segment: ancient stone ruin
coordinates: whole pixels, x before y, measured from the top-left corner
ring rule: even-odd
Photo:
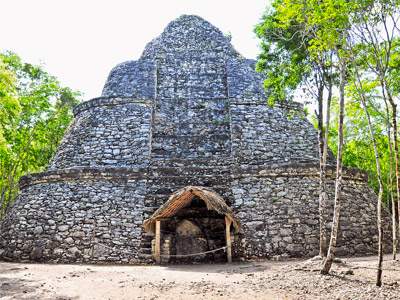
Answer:
[[[232,251],[233,259],[266,258],[281,255],[300,257],[317,255],[319,246],[318,189],[318,149],[316,131],[306,118],[301,103],[286,103],[271,107],[266,104],[262,76],[254,71],[255,61],[242,57],[232,46],[228,37],[208,22],[196,16],[184,15],[171,22],[160,36],[150,42],[139,59],[119,64],[110,72],[101,97],[81,103],[74,110],[75,118],[46,172],[24,176],[20,182],[21,191],[14,205],[1,224],[0,258],[15,261],[143,263],[161,259],[164,263],[178,261],[181,254],[183,261],[226,261],[226,252]],[[344,169],[343,202],[337,255],[361,255],[375,252],[377,239],[375,214],[376,196],[368,186],[366,175],[356,170]],[[332,214],[334,183],[334,167],[327,169]],[[189,254],[209,252],[194,257]]]

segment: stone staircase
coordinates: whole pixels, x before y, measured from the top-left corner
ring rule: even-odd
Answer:
[[[139,248],[139,255],[140,259],[144,260],[147,262],[153,262],[152,254],[152,250],[151,243],[154,238],[154,234],[150,233],[147,233],[143,232],[141,238],[141,240]]]

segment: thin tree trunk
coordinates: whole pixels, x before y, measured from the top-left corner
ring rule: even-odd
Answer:
[[[327,212],[328,196],[326,186],[326,169],[327,165],[328,145],[329,134],[330,118],[330,111],[332,95],[332,86],[331,82],[329,82],[327,102],[325,124],[324,132],[322,130],[319,133],[319,139],[323,139],[323,146],[321,151],[321,144],[320,147],[320,153],[322,150],[322,163],[321,160],[321,152],[320,155],[320,183],[319,206],[320,230],[320,247],[319,256],[324,259],[327,255],[328,249],[328,240],[327,217],[328,213]],[[321,105],[319,105],[319,110],[322,114],[323,107],[322,103],[323,97],[321,97]],[[319,127],[322,128],[322,124],[323,118],[321,117]],[[322,138],[322,133],[324,133],[324,137]]]
[[[319,153],[319,163],[320,167],[319,178],[319,214],[320,236],[320,244],[319,257],[326,257],[327,251],[327,243],[326,216],[326,204],[327,200],[326,195],[326,186],[325,182],[326,174],[326,169],[324,166],[324,151],[326,143],[324,139],[323,124],[323,91],[324,87],[321,82],[318,91],[318,111],[317,115],[318,123],[318,131]]]
[[[4,210],[5,210],[5,194],[6,190],[5,185],[2,185],[0,195],[0,220],[2,219]]]
[[[387,129],[387,133],[389,153],[389,175],[388,182],[391,205],[392,213],[392,250],[393,260],[396,260],[397,252],[397,230],[396,209],[396,203],[393,196],[393,188],[392,190],[393,182],[393,150],[391,138],[390,119],[390,114],[388,106],[386,99],[385,100]]]
[[[356,71],[357,81],[360,86],[358,91],[367,120],[374,151],[377,175],[378,179],[379,188],[377,206],[377,216],[378,238],[378,260],[377,271],[376,284],[379,288],[382,284],[382,274],[383,252],[383,239],[382,216],[382,209],[383,187],[381,170],[378,149],[374,131],[372,125],[370,117],[366,104],[366,100],[362,91],[362,84],[360,80],[359,76]]]
[[[390,167],[387,185],[388,187],[387,203],[389,203],[390,201],[392,213],[392,258],[395,262],[397,255],[397,232],[396,207],[396,203],[393,196],[392,185],[393,187],[393,181],[391,177],[393,176],[391,168],[393,167],[391,165]],[[388,163],[392,164],[392,158],[390,158],[390,162]]]
[[[397,243],[398,245],[397,236],[397,229],[396,210],[396,204],[395,200],[393,196],[393,189],[392,191],[393,181],[392,179],[393,175],[393,165],[392,167],[393,159],[393,151],[390,136],[390,129],[388,129],[389,147],[389,152],[390,158],[389,162],[390,166],[389,173],[389,178],[390,196],[392,215],[392,259],[396,261],[397,255]]]
[[[392,218],[392,259],[395,260],[396,260],[397,256],[397,246],[398,242],[397,237],[397,229],[396,210],[396,203],[392,194],[391,192],[391,198]],[[391,179],[390,186],[392,186],[392,181]]]
[[[381,174],[379,158],[379,154],[377,149],[375,137],[373,135],[373,142],[375,155],[376,165],[378,176],[379,190],[378,194],[377,211],[377,216],[378,238],[378,256],[377,273],[376,284],[379,288],[382,284],[382,274],[383,252],[383,239],[382,216],[382,209],[383,187]],[[372,130],[372,126],[370,124],[370,119],[369,124],[371,136],[374,134]],[[368,117],[369,119],[369,114]]]
[[[397,137],[397,106],[393,99],[391,94],[384,83],[383,79],[381,79],[381,84],[383,83],[384,90],[386,91],[392,110],[392,115],[393,135],[394,151],[395,159],[395,163],[396,185],[397,199],[398,209],[398,230],[399,230],[398,234],[400,237],[400,192],[399,171],[399,153]]]
[[[329,82],[328,92],[327,103],[326,113],[325,128],[325,132],[323,158],[323,165],[326,171],[327,160],[328,152],[329,131],[330,123],[330,114],[332,95],[332,82]]]
[[[399,220],[398,227],[399,231],[398,234],[400,238],[400,192],[399,179],[400,181],[399,174],[399,145],[397,141],[397,130],[396,109],[396,105],[393,101],[392,106],[392,115],[393,133],[394,153],[395,168],[396,176],[396,184],[397,200],[398,212]],[[396,212],[393,213],[396,214]]]
[[[338,141],[337,160],[336,175],[335,196],[333,221],[329,246],[328,250],[327,257],[324,262],[321,270],[321,274],[328,274],[331,268],[335,255],[337,239],[338,235],[340,214],[341,202],[342,174],[342,165],[343,143],[343,131],[344,109],[344,98],[345,76],[345,67],[343,61],[340,66],[339,106],[338,134]]]

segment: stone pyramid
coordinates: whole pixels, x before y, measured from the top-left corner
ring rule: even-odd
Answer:
[[[229,39],[220,30],[198,16],[184,15],[169,23],[161,35],[149,43],[138,60],[121,63],[110,72],[101,97],[81,103],[74,110],[75,118],[46,172],[24,176],[20,182],[21,191],[14,205],[1,224],[0,258],[16,261],[26,260],[55,262],[98,262],[139,263],[152,261],[152,233],[143,231],[143,224],[173,193],[188,186],[206,187],[216,192],[233,211],[241,226],[240,231],[234,233],[233,253],[235,258],[269,257],[282,254],[294,257],[312,256],[318,253],[319,226],[318,207],[318,149],[316,131],[305,117],[301,103],[286,103],[271,107],[266,104],[262,76],[254,70],[255,61],[242,57],[232,46]],[[367,185],[366,175],[359,171],[346,169],[344,173],[343,204],[338,254],[348,255],[373,253],[376,249],[377,234],[375,216],[376,196]],[[197,235],[202,234],[194,242],[207,241],[205,251],[223,246],[224,236],[221,216],[206,211],[199,200],[194,200],[182,208],[182,212],[165,222],[162,251],[173,257],[183,239],[182,228]],[[331,201],[334,189],[334,169],[328,168],[328,185]]]

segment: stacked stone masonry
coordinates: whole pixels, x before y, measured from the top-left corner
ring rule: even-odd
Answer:
[[[254,61],[242,57],[232,46],[228,38],[208,22],[196,16],[184,15],[169,24],[161,35],[148,44],[139,60],[122,63],[111,71],[104,87],[102,96],[80,104],[74,110],[75,118],[46,172],[23,177],[20,183],[21,191],[14,205],[1,223],[0,258],[15,261],[144,263],[151,261],[151,242],[154,236],[143,231],[142,222],[164,203],[171,194],[183,187],[190,185],[210,187],[220,195],[233,210],[241,225],[240,233],[235,233],[233,251],[236,259],[260,257],[267,258],[277,255],[303,257],[317,254],[319,238],[318,195],[318,148],[316,131],[306,118],[301,105],[297,103],[278,104],[273,107],[266,105],[262,76],[254,71]],[[359,171],[346,169],[344,173],[343,202],[338,255],[362,255],[376,252],[377,235],[375,215],[377,197],[367,185],[367,177]],[[334,177],[333,167],[329,167],[328,186],[330,198],[330,219],[333,206]],[[390,216],[384,211],[385,224],[390,224]],[[390,229],[385,225],[386,238]],[[330,162],[334,162],[334,156],[330,154]]]

